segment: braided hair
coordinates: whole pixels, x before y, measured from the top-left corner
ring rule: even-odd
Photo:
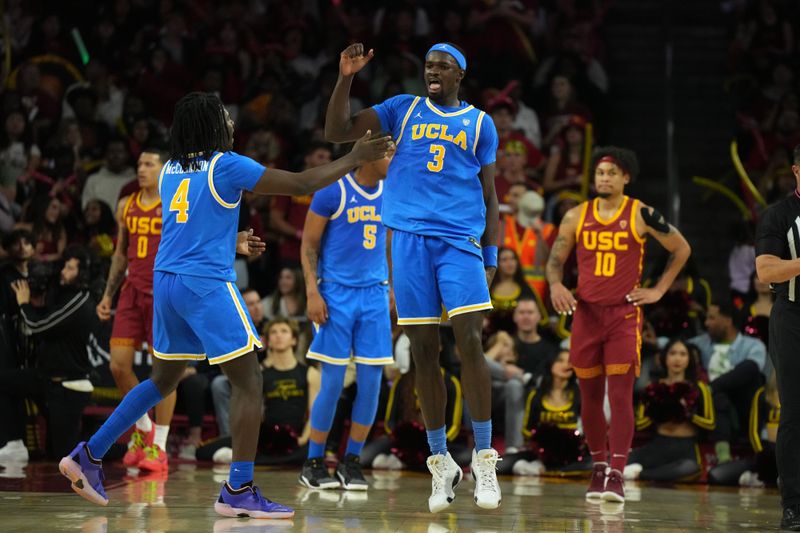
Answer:
[[[232,133],[228,128],[224,107],[221,101],[214,93],[193,92],[186,95],[176,104],[172,126],[170,132],[170,159],[179,163],[183,169],[194,171],[200,170],[200,164],[199,159],[208,160],[215,151],[229,151],[232,147]]]

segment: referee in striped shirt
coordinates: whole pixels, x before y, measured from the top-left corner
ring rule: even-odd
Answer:
[[[776,371],[781,407],[781,412],[777,440],[777,462],[783,510],[781,528],[800,532],[800,385],[800,284],[797,279],[800,275],[800,191],[800,145],[794,148],[792,171],[797,181],[797,187],[792,194],[769,208],[764,214],[757,231],[756,244],[756,269],[760,281],[770,283],[776,295],[769,322],[769,356]]]

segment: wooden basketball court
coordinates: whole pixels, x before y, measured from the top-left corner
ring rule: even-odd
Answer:
[[[424,532],[429,533],[462,532],[590,532],[656,531],[675,532],[706,531],[777,531],[780,515],[779,496],[773,489],[720,489],[703,486],[662,487],[647,485],[628,486],[629,501],[623,506],[616,504],[590,504],[584,501],[585,480],[501,478],[503,500],[500,509],[486,512],[473,505],[471,479],[466,476],[449,511],[434,516],[426,511],[431,478],[419,473],[375,472],[367,476],[373,485],[367,493],[336,491],[310,491],[297,484],[297,470],[256,470],[256,482],[267,496],[295,507],[297,513],[293,520],[270,521],[222,518],[213,511],[213,504],[229,468],[190,464],[172,465],[168,478],[133,476],[120,467],[106,468],[109,506],[97,508],[73,493],[53,463],[33,463],[24,468],[8,466],[0,470],[0,532],[24,532],[79,531],[89,533],[128,531],[159,532],[320,532]]]

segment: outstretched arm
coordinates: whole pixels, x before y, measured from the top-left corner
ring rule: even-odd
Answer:
[[[576,308],[577,302],[572,294],[563,284],[563,268],[574,246],[581,205],[569,210],[564,216],[559,227],[559,232],[550,252],[546,266],[546,277],[550,287],[550,295],[554,309],[560,314],[572,314]]]
[[[670,254],[666,267],[660,278],[653,288],[635,288],[626,298],[635,305],[644,305],[657,302],[670,287],[688,259],[691,254],[691,247],[681,233],[673,226],[667,223],[662,215],[657,210],[643,204],[636,216],[637,228],[644,228],[642,234],[652,235]]]
[[[340,143],[353,141],[361,137],[368,130],[378,132],[381,128],[380,121],[375,111],[371,108],[364,109],[354,116],[351,116],[349,99],[351,86],[354,75],[364,67],[374,55],[372,49],[364,56],[364,48],[362,43],[356,43],[347,47],[340,55],[340,70],[338,79],[328,104],[325,122],[325,139],[330,142]]]
[[[365,163],[385,157],[391,146],[392,142],[391,137],[372,137],[369,129],[362,138],[357,141],[350,153],[330,163],[303,171],[298,173],[276,169],[266,169],[253,189],[256,194],[298,196],[310,194],[336,181],[350,170]]]

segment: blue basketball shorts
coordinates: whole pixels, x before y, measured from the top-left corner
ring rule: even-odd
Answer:
[[[153,282],[153,335],[154,339],[153,356],[165,360],[201,360],[207,358],[210,364],[223,363],[262,347],[260,340],[241,295],[233,283],[215,279],[155,271]]]
[[[399,325],[439,324],[441,320],[443,304],[449,318],[469,312],[491,310],[492,306],[486,279],[485,270],[481,256],[461,249],[441,238],[393,230],[391,246],[394,290]]]
[[[325,324],[319,325],[315,324],[315,334],[306,357],[310,359],[336,365],[347,365],[352,358],[357,364],[378,365],[385,365],[393,362],[391,325],[389,307],[389,294],[388,285],[380,284],[364,287],[351,287],[332,282],[323,281],[319,286],[320,293],[326,303],[328,311],[328,319]]]

